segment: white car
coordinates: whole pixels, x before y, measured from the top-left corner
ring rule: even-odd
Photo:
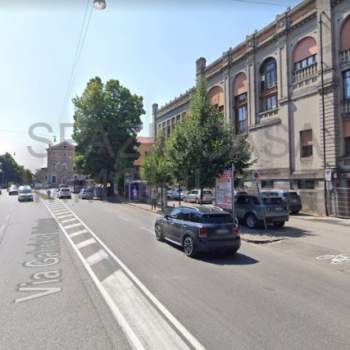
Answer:
[[[30,186],[20,186],[18,190],[18,200],[19,202],[28,201],[34,201],[33,194],[32,190]]]
[[[192,190],[188,192],[184,200],[188,202],[190,202],[204,204],[204,203],[211,204],[213,200],[213,195],[212,191],[204,189],[203,192],[202,201],[201,198],[201,190]]]
[[[70,189],[67,187],[62,187],[58,190],[57,195],[58,199],[70,199],[72,198]]]

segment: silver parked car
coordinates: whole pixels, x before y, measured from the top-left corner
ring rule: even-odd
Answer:
[[[271,224],[276,227],[284,227],[285,222],[289,220],[289,210],[288,205],[285,200],[277,196],[274,197],[270,196],[262,196],[261,199],[257,195],[243,194],[236,196],[235,204],[236,215],[240,221],[245,222],[249,228],[254,228],[260,224],[264,223],[265,219],[267,224]]]
[[[94,197],[94,195],[93,188],[83,188],[79,193],[79,198],[82,199],[93,199]]]
[[[58,190],[57,195],[57,197],[60,199],[70,199],[72,198],[70,189],[67,187],[62,187]]]
[[[213,200],[214,197],[212,191],[204,189],[203,192],[202,201],[201,198],[201,190],[197,189],[196,190],[192,190],[187,193],[184,199],[184,201],[196,203],[207,204],[211,204]]]

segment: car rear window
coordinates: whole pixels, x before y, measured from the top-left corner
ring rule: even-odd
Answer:
[[[201,217],[201,222],[204,223],[219,223],[217,224],[229,223],[233,221],[232,218],[232,216],[228,214],[214,214],[216,215],[210,214],[211,215],[206,214]]]
[[[299,198],[299,196],[297,192],[289,192],[288,195],[290,198]]]
[[[272,204],[279,205],[283,205],[283,203],[284,203],[282,199],[278,197],[271,197],[267,198],[263,198],[263,203],[269,205],[274,205]]]
[[[206,195],[212,195],[212,192],[210,191],[203,191],[203,194]]]

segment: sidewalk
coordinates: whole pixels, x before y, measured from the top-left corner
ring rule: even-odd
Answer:
[[[286,239],[285,235],[278,230],[269,229],[265,231],[264,229],[250,230],[244,226],[240,226],[241,232],[241,240],[251,243],[263,244],[264,243],[271,243],[279,241]],[[161,215],[162,213],[160,209],[154,210],[151,209],[151,205],[146,203],[127,202],[126,204],[130,205],[130,206],[156,214]],[[178,206],[178,201],[169,201],[168,203],[167,210]],[[185,205],[194,207],[199,205],[192,203],[187,203],[186,201]],[[181,202],[182,204],[185,202]]]

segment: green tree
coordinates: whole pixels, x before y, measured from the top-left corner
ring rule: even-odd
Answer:
[[[165,144],[166,144],[166,140],[162,132],[157,138],[152,152],[148,153],[145,157],[143,166],[141,170],[141,174],[142,178],[146,180],[150,185],[162,188],[161,189],[162,209],[164,209],[163,197],[164,189],[172,181],[171,170],[171,166],[170,162],[165,153],[166,149]]]
[[[133,162],[139,155],[136,149],[138,145],[136,136],[142,124],[140,117],[144,113],[143,104],[143,98],[131,93],[127,88],[122,86],[117,80],[109,80],[104,84],[98,76],[89,81],[82,95],[73,99],[73,103],[75,108],[73,139],[77,142],[76,149],[75,164],[77,171],[83,174],[88,175],[104,183],[112,182],[115,177],[120,178],[124,173],[126,169],[132,167]]]
[[[198,80],[195,94],[192,99],[190,108],[185,119],[180,125],[175,128],[167,145],[167,157],[171,164],[172,173],[179,183],[186,184],[188,188],[197,188],[202,189],[206,187],[214,187],[216,179],[222,172],[234,162],[237,174],[242,174],[250,165],[250,148],[245,137],[234,136],[235,134],[232,126],[225,123],[223,114],[215,106],[211,106],[207,97],[206,88],[206,81],[203,75]]]
[[[0,177],[0,183],[6,184],[11,183],[23,183],[30,184],[33,177],[26,177],[31,174],[30,170],[26,169],[22,166],[19,165],[10,153],[5,153],[4,155],[0,155],[1,170]]]

